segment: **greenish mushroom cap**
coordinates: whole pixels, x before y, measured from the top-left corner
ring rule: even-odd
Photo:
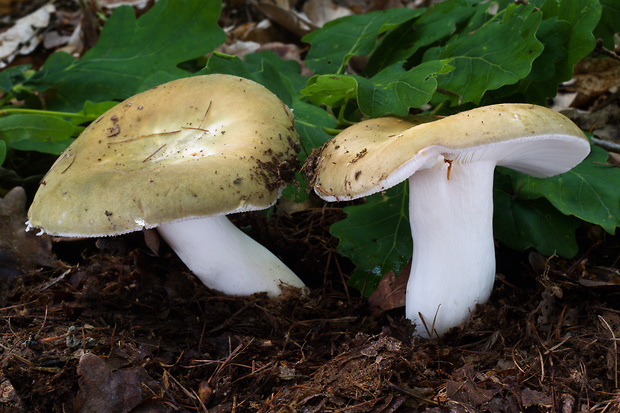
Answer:
[[[296,160],[297,137],[291,112],[278,98],[261,85],[243,78],[226,75],[206,75],[172,81],[136,95],[115,106],[89,125],[77,139],[62,153],[43,180],[28,213],[29,225],[58,236],[100,236],[121,234],[180,220],[267,208],[276,202],[285,184],[282,175],[283,165]]]
[[[584,159],[588,154],[590,147],[586,136],[573,122],[561,114],[545,107],[527,104],[498,104],[478,108],[435,120],[417,119],[412,122],[390,117],[367,120],[349,127],[327,142],[318,157],[314,185],[315,192],[327,201],[351,200],[385,190],[407,179],[417,171],[433,167],[439,154],[447,161],[465,164],[483,160],[493,160],[497,165],[505,166],[536,177],[544,177],[566,172]]]

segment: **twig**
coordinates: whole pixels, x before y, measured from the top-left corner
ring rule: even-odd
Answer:
[[[440,404],[438,401],[426,398],[416,394],[408,390],[390,382],[389,382],[387,386],[396,391],[427,403],[435,406],[439,406]]]
[[[613,339],[613,348],[615,356],[614,361],[614,370],[615,384],[615,388],[618,388],[618,356],[617,341],[614,339],[616,338],[613,330],[606,320],[601,316],[599,314],[598,317],[610,332]]]
[[[567,336],[559,343],[553,346],[547,350],[545,351],[544,355],[547,355],[558,349],[560,347],[567,341],[571,338],[572,338],[572,335],[571,334],[567,334]]]
[[[171,375],[168,371],[164,370],[164,374],[169,378],[182,390],[185,395],[191,399],[191,398],[195,398],[204,410],[206,412],[207,412],[206,408],[198,396],[195,392],[191,392],[182,385],[175,377]]]
[[[530,4],[530,2],[525,0],[514,0],[514,3],[517,5],[521,5],[526,6]],[[534,10],[532,11],[536,12],[540,10],[538,7],[534,7]]]
[[[537,350],[539,354],[540,363],[541,367],[541,371],[540,384],[541,382],[541,385],[544,380],[545,371],[544,368],[544,362],[542,354],[539,348],[537,348]]]
[[[182,131],[182,129],[178,129],[178,130],[169,131],[153,133],[143,135],[133,136],[121,140],[106,142],[109,144],[118,144],[132,141],[149,137],[163,135],[178,133]]]
[[[423,316],[419,311],[418,315],[423,324],[424,327],[429,336],[429,339],[431,339],[435,330],[435,324],[439,309],[441,305],[441,303],[437,308],[436,312],[433,318],[431,327],[429,332],[429,329]]]
[[[592,52],[592,57],[596,57],[601,54],[612,58],[620,61],[620,55],[604,47],[604,43],[603,39],[600,38],[596,40],[595,48]]]
[[[256,301],[253,300],[248,302],[242,307],[229,317],[217,326],[208,331],[208,334],[211,334],[220,330],[224,328],[232,322],[235,318],[236,317],[247,309],[255,305]]]
[[[526,374],[526,371],[521,368],[516,359],[515,353],[517,345],[519,344],[521,340],[519,340],[513,347],[511,351],[512,359],[514,364],[522,374]]]
[[[596,145],[610,152],[619,153],[620,153],[620,144],[606,140],[600,139],[601,138],[592,137],[592,142]]]
[[[156,150],[146,158],[142,161],[143,163],[148,161],[151,158],[158,152],[166,146],[165,142],[163,145],[162,145]]]
[[[199,130],[201,128],[206,117],[211,107],[212,103],[212,101],[210,101],[208,106],[202,119],[198,127]]]

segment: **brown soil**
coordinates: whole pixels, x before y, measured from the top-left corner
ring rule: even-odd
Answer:
[[[492,298],[462,330],[454,331],[438,341],[417,339],[401,308],[378,313],[356,291],[344,288],[340,271],[350,271],[350,264],[334,252],[335,241],[326,230],[331,222],[343,217],[339,209],[315,209],[286,216],[278,214],[268,222],[260,214],[247,215],[237,222],[279,253],[306,280],[319,280],[307,298],[292,290],[280,301],[260,295],[247,298],[224,297],[202,286],[166,246],[155,257],[140,234],[99,241],[60,242],[53,245],[61,261],[51,268],[39,266],[17,278],[6,277],[3,287],[0,332],[2,386],[0,410],[11,412],[274,412],[409,412],[612,411],[620,407],[616,337],[620,335],[620,303],[618,293],[620,242],[608,236],[603,245],[583,236],[584,252],[574,261],[511,252],[498,246],[499,270]]]

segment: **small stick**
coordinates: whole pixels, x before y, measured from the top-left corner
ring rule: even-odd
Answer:
[[[148,134],[131,137],[124,139],[121,140],[108,142],[108,144],[115,144],[127,142],[135,140],[153,136],[163,135],[176,133],[181,132],[182,129],[178,129],[178,130],[162,132]]]
[[[210,101],[208,106],[202,119],[197,129],[200,129],[210,109],[212,102],[213,101]]]
[[[598,317],[610,332],[613,339],[613,347],[615,356],[614,361],[615,386],[615,388],[618,388],[618,364],[617,343],[615,335],[613,330],[608,323],[602,316],[598,315]]]
[[[610,152],[620,153],[620,144],[615,142],[609,141],[594,137],[592,137],[592,142],[596,145]]]
[[[65,151],[60,157],[56,159],[56,160],[52,165],[48,171],[43,177],[40,182],[41,185],[45,180],[45,179],[54,167],[63,159],[68,156],[72,156]],[[67,167],[63,172],[66,171]]]
[[[145,162],[147,161],[163,148],[167,145],[165,143],[162,145],[150,155],[145,159],[141,162]]]

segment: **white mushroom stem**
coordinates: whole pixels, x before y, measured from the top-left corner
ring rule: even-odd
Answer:
[[[441,157],[432,169],[420,170],[409,178],[410,190],[410,220],[414,246],[411,271],[406,294],[406,315],[416,326],[417,334],[424,337],[440,336],[453,327],[458,326],[470,316],[477,304],[485,302],[489,297],[494,283],[495,267],[493,228],[493,176],[495,161],[479,161],[461,165],[455,161],[449,163]]]
[[[275,298],[282,292],[280,286],[285,285],[302,288],[304,284],[294,273],[273,254],[231,223],[226,216],[216,216],[162,224],[157,227],[160,234],[192,272],[208,287],[229,295],[244,296],[259,292],[267,292],[270,297]]]

